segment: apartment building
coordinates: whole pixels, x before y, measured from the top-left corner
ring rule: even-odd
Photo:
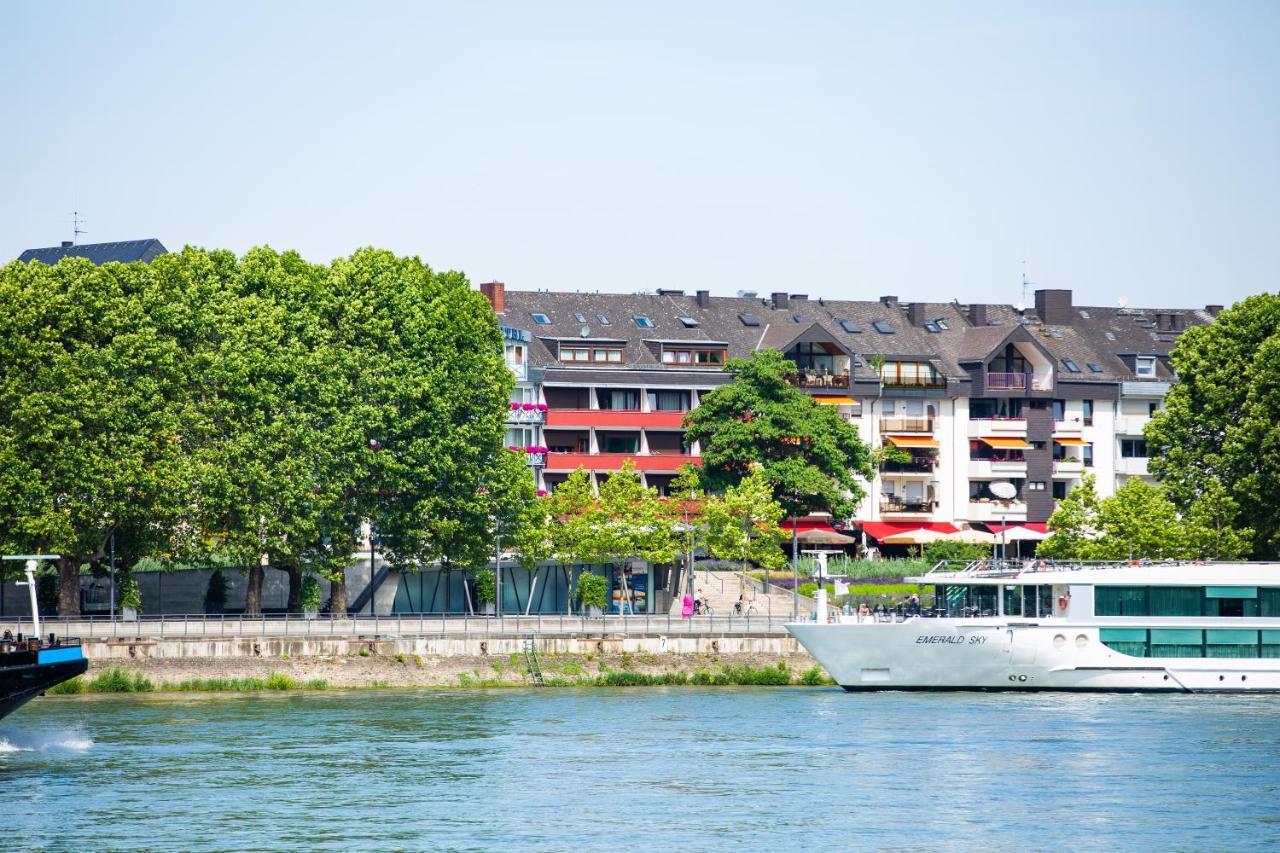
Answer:
[[[1167,357],[1179,333],[1191,326],[1209,323],[1220,309],[1143,309],[1074,306],[1070,290],[1038,290],[1034,306],[905,302],[892,295],[873,300],[844,300],[782,292],[721,297],[670,289],[635,295],[510,291],[497,282],[481,285],[499,317],[507,342],[508,361],[518,379],[507,444],[527,452],[540,489],[551,490],[579,466],[602,478],[630,459],[648,484],[664,492],[681,463],[699,461],[700,448],[683,437],[682,418],[704,395],[728,380],[724,362],[762,348],[775,348],[797,364],[796,384],[821,404],[834,405],[872,445],[893,444],[911,458],[882,466],[851,523],[873,537],[926,524],[956,525],[1043,524],[1070,488],[1092,470],[1104,497],[1131,476],[1147,476],[1142,428],[1175,380]],[[1012,485],[1013,498],[1002,497],[991,487],[998,482]]]

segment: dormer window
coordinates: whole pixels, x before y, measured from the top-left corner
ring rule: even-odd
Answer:
[[[667,365],[716,368],[722,366],[726,359],[726,350],[722,348],[694,348],[664,348],[662,355],[662,362]]]
[[[535,323],[542,325],[550,325],[552,321],[545,313],[539,313],[535,312],[530,314]]]
[[[581,313],[575,313],[574,316],[575,321],[582,324],[587,322],[586,316]]]
[[[1156,374],[1156,358],[1152,356],[1137,356],[1135,364],[1135,374],[1140,377],[1153,378]]]
[[[560,362],[568,363],[620,364],[623,360],[622,356],[623,352],[622,347],[614,345],[560,345]]]
[[[638,328],[653,328],[653,322],[645,315],[641,314],[636,314],[633,319]]]

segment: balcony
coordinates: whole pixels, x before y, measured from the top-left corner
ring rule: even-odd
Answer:
[[[1116,418],[1114,430],[1116,435],[1121,436],[1143,436],[1145,425],[1150,421],[1150,417],[1146,415],[1121,415]]]
[[[547,408],[545,404],[525,403],[510,402],[507,422],[517,424],[541,424],[544,420]]]
[[[968,507],[968,520],[984,522],[1016,522],[1020,520],[1025,520],[1027,510],[1026,503],[1020,500],[1002,501],[991,499],[970,500]]]
[[[1069,458],[1055,459],[1053,462],[1053,475],[1065,477],[1078,477],[1083,475],[1086,467],[1082,459],[1067,457]]]
[[[880,467],[880,472],[884,475],[911,475],[932,476],[939,463],[938,457],[922,455],[918,456],[913,455],[909,461],[901,462],[884,462]]]
[[[1084,425],[1082,419],[1069,419],[1054,422],[1053,432],[1055,436],[1066,436],[1077,437],[1081,435],[1083,430]]]
[[[1007,458],[1003,459],[970,459],[968,466],[968,476],[972,479],[989,479],[1025,475],[1027,469],[1025,459],[1017,458]]]
[[[937,500],[905,498],[887,495],[881,497],[879,506],[881,515],[900,515],[904,514],[919,515],[930,515],[937,506]]]
[[[1032,390],[1048,391],[1052,388],[1051,376],[1034,374],[999,372],[986,372],[985,377],[985,388],[990,391],[1026,391],[1029,383]]]
[[[633,429],[642,428],[659,428],[680,429],[686,413],[681,411],[655,411],[645,412],[633,410],[552,409],[546,413],[546,425],[552,428],[556,427],[569,428],[608,427]]]
[[[968,438],[979,438],[990,435],[999,436],[1026,436],[1027,426],[1025,418],[997,418],[995,419],[974,419],[969,421],[968,428]]]
[[[929,377],[925,376],[894,376],[886,377],[882,376],[882,384],[884,388],[910,388],[931,389],[945,389],[946,381],[944,377],[938,376]]]
[[[934,426],[932,418],[924,417],[882,417],[880,421],[880,432],[885,433],[919,433],[932,434]]]
[[[1148,457],[1120,457],[1116,459],[1116,473],[1129,476],[1148,476]]]
[[[686,463],[701,465],[700,457],[687,454],[655,454],[601,453],[597,454],[552,452],[547,455],[546,470],[571,472],[580,467],[593,471],[619,471],[627,460],[632,460],[637,471],[656,473],[673,473]]]
[[[835,374],[801,369],[797,374],[789,379],[792,385],[803,388],[819,388],[848,389],[850,382],[850,373]]]

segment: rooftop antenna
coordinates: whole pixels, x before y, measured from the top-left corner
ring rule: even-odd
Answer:
[[[74,246],[78,244],[78,237],[83,234],[89,233],[79,228],[80,225],[85,224],[84,220],[80,220],[78,217],[78,211],[73,211],[73,236],[72,245]]]
[[[1022,262],[1023,269],[1021,279],[1021,297],[1017,307],[1018,313],[1024,313],[1027,305],[1028,289],[1031,284],[1026,273],[1026,263],[1024,259]]]

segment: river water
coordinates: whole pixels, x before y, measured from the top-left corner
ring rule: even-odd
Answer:
[[[251,695],[180,695],[43,698],[0,723],[0,835],[5,849],[132,850],[426,849],[483,850],[828,850],[873,848],[1050,850],[1245,849],[1280,843],[1280,697],[1146,696],[1062,694],[846,694],[835,688],[686,688],[369,691]]]

